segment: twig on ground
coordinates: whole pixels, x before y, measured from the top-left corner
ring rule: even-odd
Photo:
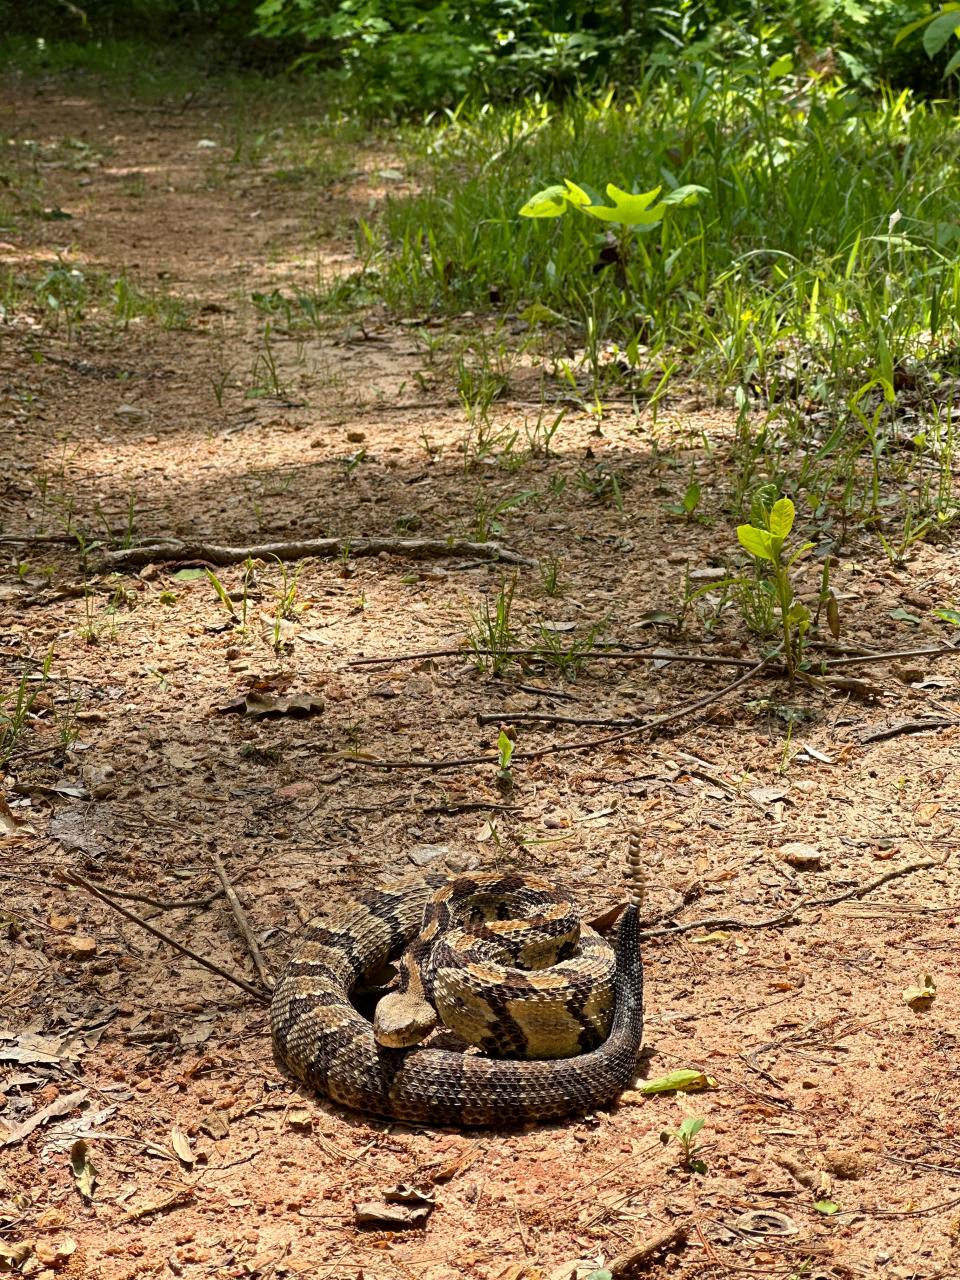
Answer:
[[[689,1229],[686,1225],[682,1224],[670,1228],[649,1239],[643,1243],[625,1251],[606,1264],[606,1269],[615,1277],[622,1276],[650,1261],[658,1254],[668,1249],[684,1247],[688,1239]]]
[[[581,717],[557,715],[548,713],[505,711],[498,713],[479,713],[476,718],[478,724],[482,726],[506,722],[517,723],[542,723],[548,725],[574,725],[613,728],[629,727],[639,723],[639,717],[618,718]]]
[[[475,542],[451,539],[412,539],[385,537],[360,537],[356,538],[328,538],[234,546],[169,539],[101,554],[89,567],[97,574],[140,568],[150,564],[167,561],[197,560],[220,566],[242,563],[247,559],[276,559],[284,561],[318,557],[393,555],[418,560],[425,560],[463,556],[521,566],[532,566],[535,562],[494,542]]]
[[[578,743],[565,743],[528,752],[515,753],[510,761],[512,765],[572,751],[584,751],[621,741],[706,708],[747,683],[761,673],[780,652],[779,648],[735,681],[690,703],[615,734]],[[370,760],[360,757],[349,757],[354,764],[376,770],[403,769],[417,769],[440,771],[477,764],[498,764],[498,756],[485,755],[444,760],[400,760],[384,761]]]
[[[932,657],[952,653],[960,656],[960,648],[952,645],[883,652],[873,652],[835,658],[827,658],[822,660],[823,665],[832,668],[851,665],[878,664],[893,660],[916,657]]]
[[[259,1001],[265,1003],[269,1003],[270,997],[268,993],[256,987],[210,960],[199,955],[133,912],[122,906],[94,884],[72,871],[61,871],[57,873],[59,879],[67,883],[83,888],[120,914],[173,948],[220,977],[232,983]]]
[[[268,991],[272,991],[275,984],[272,974],[262,955],[243,907],[228,876],[222,860],[214,849],[209,849],[210,858],[231,908],[235,920],[263,985]]]
[[[138,902],[164,910],[194,909],[205,909],[222,894],[220,888],[203,898],[189,898],[177,900],[169,900],[154,898],[150,896],[129,891],[113,889],[101,888],[101,892],[113,897]]]
[[[888,871],[868,882],[838,894],[818,899],[802,899],[785,911],[774,916],[747,921],[734,917],[710,917],[695,921],[674,924],[661,928],[642,931],[638,941],[643,942],[662,937],[671,937],[701,929],[719,929],[739,931],[763,929],[783,924],[796,917],[800,912],[833,906],[848,900],[862,898],[884,884],[918,871],[943,865],[943,860],[927,858]]]
[[[577,659],[608,660],[614,661],[623,660],[683,662],[707,665],[753,668],[753,659],[699,654],[684,654],[636,648],[603,647],[596,649],[577,651]],[[350,668],[379,665],[444,657],[470,657],[491,655],[495,652],[491,649],[462,647],[455,649],[449,649],[360,658],[346,664]],[[515,657],[544,657],[543,648],[497,649],[496,656]],[[537,690],[538,693],[549,694],[548,690]]]

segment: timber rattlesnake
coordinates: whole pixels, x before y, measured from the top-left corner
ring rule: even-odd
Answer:
[[[372,1025],[355,1010],[350,998],[354,987],[418,936],[438,881],[359,892],[328,924],[311,928],[298,955],[289,963],[274,991],[271,1008],[273,1038],[278,1058],[296,1078],[337,1102],[355,1109],[408,1122],[444,1125],[504,1125],[558,1119],[609,1103],[630,1083],[642,1037],[642,966],[638,946],[638,892],[620,918],[615,951],[615,1001],[608,1037],[597,1047],[571,1057],[525,1060],[487,1057],[428,1047],[386,1048],[376,1042]],[[526,877],[486,875],[440,881],[440,895],[456,899],[480,887],[487,897],[516,892]],[[486,1047],[516,1053],[519,1047],[505,1033],[506,1022],[493,1007],[485,1020]],[[582,1029],[581,1043],[594,1044],[603,1032],[579,1011],[573,1019]],[[635,844],[631,841],[631,864],[636,874]],[[527,984],[536,975],[524,972],[519,979]],[[606,1015],[599,1014],[605,1031]]]

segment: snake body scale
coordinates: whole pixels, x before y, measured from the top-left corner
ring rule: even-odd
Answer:
[[[638,904],[633,900],[620,917],[615,944],[615,999],[608,1037],[597,1047],[570,1057],[543,1059],[494,1058],[427,1046],[404,1049],[386,1048],[376,1042],[372,1026],[351,1004],[352,989],[416,939],[433,895],[446,877],[406,885],[360,891],[326,924],[310,928],[302,946],[277,983],[270,1006],[273,1040],[278,1060],[295,1078],[337,1103],[356,1110],[411,1123],[446,1126],[505,1126],[560,1119],[611,1103],[629,1084],[643,1037],[643,975],[638,943]],[[482,877],[488,890],[494,877]],[[522,877],[503,877],[513,884]]]

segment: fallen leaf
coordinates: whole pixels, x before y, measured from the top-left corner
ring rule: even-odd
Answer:
[[[196,1161],[196,1156],[191,1147],[188,1135],[181,1129],[175,1126],[171,1131],[171,1146],[178,1157],[186,1166],[192,1166]]]
[[[84,1139],[79,1139],[73,1143],[70,1152],[70,1161],[71,1169],[77,1189],[83,1199],[88,1202],[92,1200],[97,1177],[97,1171],[92,1161],[88,1144]]]
[[[354,1210],[355,1226],[376,1226],[388,1229],[400,1229],[421,1227],[425,1225],[432,1211],[432,1206],[423,1205],[415,1206],[372,1201],[356,1203]]]
[[[214,1112],[200,1119],[199,1128],[214,1140],[221,1140],[229,1136],[229,1124],[222,1112]]]
[[[645,1083],[637,1090],[644,1095],[652,1095],[670,1092],[683,1092],[696,1091],[717,1087],[717,1080],[696,1069],[681,1069]]]
[[[303,1132],[311,1132],[313,1125],[313,1116],[310,1110],[305,1107],[295,1107],[290,1109],[286,1116],[287,1123],[292,1129]]]
[[[712,944],[721,943],[729,940],[732,935],[730,931],[720,930],[715,930],[709,933],[688,938],[688,942],[694,944]]]
[[[804,754],[811,759],[824,764],[832,765],[836,763],[835,758],[815,748],[808,744],[803,744],[802,749],[800,754]]]
[[[304,693],[281,696],[251,692],[229,703],[221,705],[216,709],[222,714],[239,713],[249,715],[256,718],[277,716],[306,717],[321,712],[324,708],[323,699]]]
[[[828,1216],[839,1212],[839,1205],[831,1200],[825,1199],[815,1202],[814,1207],[817,1212]]]
[[[788,798],[790,789],[789,785],[765,785],[752,788],[748,793],[750,800],[760,806],[768,806]]]
[[[910,613],[902,607],[898,607],[890,611],[890,619],[908,622],[914,625],[919,625],[922,621],[920,617]]]
[[[5,1264],[3,1268],[17,1266],[25,1261],[34,1250],[34,1241],[6,1242],[0,1239],[0,1263]]]
[[[918,985],[905,989],[902,993],[903,1002],[915,1010],[929,1008],[936,995],[936,986],[930,974],[922,974],[918,981]]]
[[[77,1249],[77,1242],[71,1237],[64,1237],[54,1241],[38,1241],[35,1246],[35,1255],[38,1262],[47,1267],[56,1268],[62,1267]]]
[[[55,1100],[29,1117],[5,1136],[0,1146],[11,1146],[21,1141],[36,1129],[50,1120],[67,1115],[87,1099],[87,1090],[79,1090]]]

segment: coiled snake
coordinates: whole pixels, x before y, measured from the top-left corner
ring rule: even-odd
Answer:
[[[359,892],[329,923],[310,928],[302,946],[277,983],[271,1003],[272,1034],[277,1057],[293,1076],[334,1101],[354,1109],[407,1122],[452,1126],[503,1125],[553,1120],[583,1112],[613,1101],[631,1080],[642,1038],[643,973],[638,944],[638,902],[632,899],[619,920],[615,944],[614,1005],[607,1038],[595,1048],[563,1058],[520,1060],[429,1047],[389,1048],[376,1042],[372,1025],[352,1006],[351,995],[358,982],[371,975],[418,936],[438,881]],[[487,899],[522,889],[529,877],[487,875],[439,881],[439,893],[453,899],[477,890],[478,881]],[[495,1044],[498,1029],[513,1021],[494,996],[485,1028],[488,1048],[517,1053],[517,1043]],[[572,1010],[582,1033],[579,1043],[595,1044],[600,1037],[597,1021]],[[518,980],[528,985],[537,975],[523,972]],[[609,1012],[597,1015],[605,1031]]]

